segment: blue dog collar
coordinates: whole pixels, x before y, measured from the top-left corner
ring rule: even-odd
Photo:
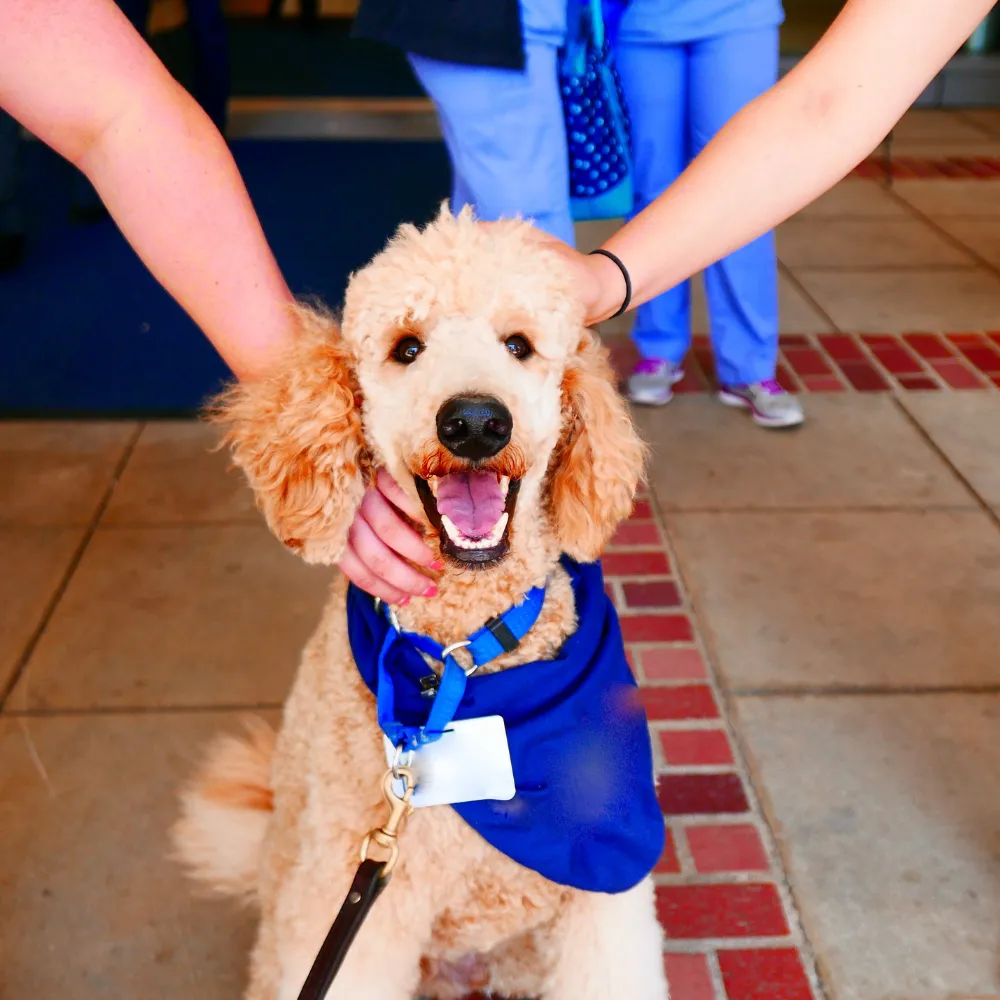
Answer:
[[[378,656],[377,708],[379,725],[392,744],[404,753],[439,739],[445,733],[465,695],[468,677],[485,664],[515,650],[537,621],[543,605],[546,591],[543,586],[528,591],[523,600],[502,614],[493,618],[466,639],[444,646],[426,636],[402,630],[390,606],[375,602],[390,624]],[[433,700],[426,722],[423,726],[404,725],[397,717],[393,679],[386,662],[391,649],[399,641],[407,642],[421,652],[444,664],[440,680],[433,673],[424,682],[424,694]],[[466,671],[455,659],[454,652],[463,647],[472,659],[473,666]]]

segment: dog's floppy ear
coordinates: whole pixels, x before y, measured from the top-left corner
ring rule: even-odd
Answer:
[[[646,447],[637,435],[624,402],[616,387],[616,381],[605,351],[590,331],[585,331],[567,366],[562,385],[564,427],[550,466],[550,497],[553,516],[562,551],[578,561],[588,562],[596,560],[620,523],[631,514],[636,489],[643,475]]]
[[[234,384],[209,405],[208,419],[226,427],[224,443],[229,445],[236,465],[243,469],[272,531],[284,545],[311,563],[334,563],[343,555],[348,532],[372,475],[371,460],[364,442],[357,387],[350,355],[331,316],[299,306],[300,338],[273,375],[260,381]]]

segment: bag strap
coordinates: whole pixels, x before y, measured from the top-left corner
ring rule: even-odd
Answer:
[[[567,33],[566,44],[568,48],[579,45],[586,46],[591,40],[599,50],[604,45],[605,33],[602,0],[567,0]]]
[[[585,69],[588,48],[592,45],[600,52],[603,48],[605,34],[602,10],[602,0],[567,0],[567,30],[562,62],[563,72],[568,75],[577,76],[582,75]]]
[[[605,29],[603,13],[603,0],[589,0],[589,8],[591,37],[596,48],[599,52],[603,51],[605,39]]]
[[[604,33],[609,49],[614,49],[617,44],[622,19],[631,4],[632,0],[602,0],[602,18]]]

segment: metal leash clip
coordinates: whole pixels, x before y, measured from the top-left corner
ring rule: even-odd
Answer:
[[[383,794],[389,807],[389,817],[384,825],[369,832],[362,842],[360,856],[362,862],[367,862],[372,843],[388,852],[388,857],[382,866],[381,879],[386,880],[392,872],[397,862],[399,853],[398,836],[403,823],[412,810],[411,800],[415,787],[414,773],[411,768],[393,765],[385,774],[382,785]],[[402,798],[395,793],[394,783],[396,778],[403,780],[404,792]]]
[[[384,606],[391,625],[398,634],[402,632],[398,618],[395,611],[392,606],[385,602],[380,598],[376,597],[374,600],[374,606],[377,612]]]
[[[389,621],[392,627],[397,633],[401,634],[402,630],[396,613],[392,606],[377,597],[374,600],[374,606],[377,611],[384,607]],[[446,661],[447,657],[462,649],[473,645],[469,639],[461,639],[444,647],[439,658],[442,663]],[[436,684],[433,682],[439,679],[435,674],[421,681],[425,688],[422,694],[426,697],[433,697],[436,692]],[[462,667],[467,677],[472,676],[479,668],[479,664],[472,661],[470,667]]]
[[[415,785],[414,773],[408,767],[394,766],[384,775],[382,789],[389,808],[389,817],[384,825],[371,831],[364,839],[361,848],[361,862],[350,889],[315,959],[299,994],[298,1000],[325,1000],[358,931],[387,884],[398,859],[399,850],[397,840],[402,825],[412,809],[411,800]],[[389,854],[385,862],[367,858],[373,843]],[[403,797],[396,795],[393,784],[394,771],[404,783]]]

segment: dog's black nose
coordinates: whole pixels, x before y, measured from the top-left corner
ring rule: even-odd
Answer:
[[[440,442],[453,454],[459,457],[474,460],[484,460],[497,454],[510,442],[513,426],[513,419],[509,410],[496,398],[484,396],[462,396],[453,398],[442,405],[437,414],[437,431]]]

